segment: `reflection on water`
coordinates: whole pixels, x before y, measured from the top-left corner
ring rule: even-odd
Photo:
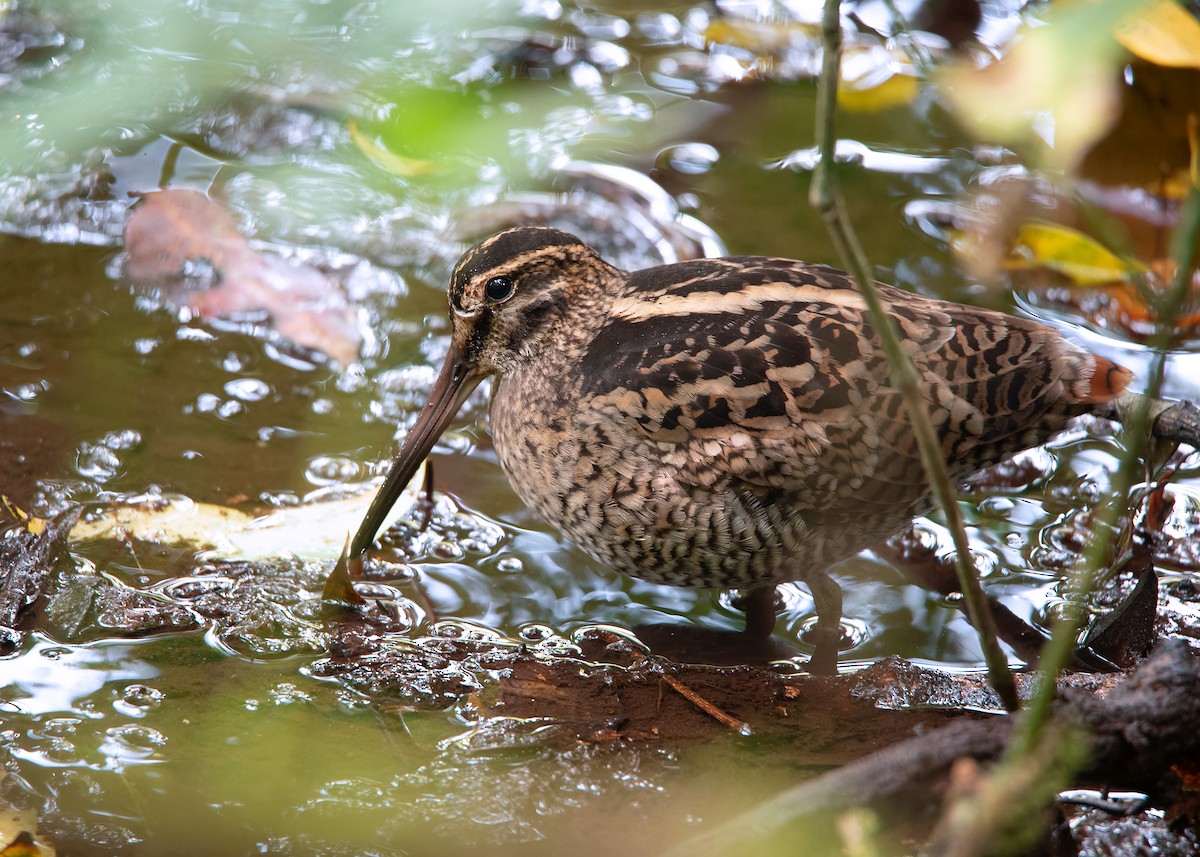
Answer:
[[[139,658],[137,645],[129,642],[103,641],[84,646],[62,646],[45,639],[37,639],[21,657],[0,660],[0,699],[5,700],[5,708],[28,716],[40,716],[53,713],[83,713],[86,717],[91,709],[84,701],[109,684],[138,680],[150,680],[158,674],[157,669]]]
[[[703,34],[716,13],[695,4],[441,3],[433,20],[418,20],[417,4],[284,2],[113,3],[49,2],[24,55],[0,69],[0,91],[24,112],[0,145],[0,431],[23,458],[0,457],[0,491],[37,513],[151,497],[247,508],[292,506],[315,490],[360,482],[380,468],[424,401],[446,346],[445,277],[466,240],[520,221],[550,222],[577,232],[615,263],[635,268],[696,255],[760,252],[833,261],[819,217],[807,207],[813,88],[795,76],[817,67],[810,34],[795,32],[770,73],[791,83],[752,82],[758,60],[737,45],[707,52]],[[0,765],[16,768],[20,791],[71,853],[211,853],[446,854],[446,841],[497,849],[649,854],[790,784],[803,772],[753,739],[691,749],[555,746],[548,724],[500,719],[478,723],[470,697],[443,711],[422,711],[315,677],[309,665],[328,650],[318,600],[325,567],[295,561],[268,568],[197,565],[186,550],[119,541],[76,545],[79,558],[115,589],[141,589],[201,616],[203,632],[84,642],[31,633],[23,650],[0,660]],[[389,643],[425,634],[498,640],[546,655],[574,655],[588,633],[663,622],[740,629],[743,615],[721,593],[672,589],[614,576],[550,533],[510,491],[490,449],[483,392],[470,401],[433,456],[438,494],[428,525],[402,523],[362,592],[390,612]],[[159,291],[134,291],[125,280],[120,236],[134,195],[166,187],[199,189],[221,200],[255,248],[316,268],[342,291],[373,333],[353,363],[340,369],[262,339],[260,317],[215,323],[189,317]],[[941,220],[990,154],[975,150],[924,101],[906,109],[844,117],[847,198],[881,277],[927,293],[962,294]],[[1088,427],[1025,457],[1029,479],[964,500],[974,547],[988,587],[1021,617],[1043,617],[1055,603],[1080,500],[1107,488],[1116,444]],[[846,594],[848,666],[895,653],[965,670],[980,665],[974,633],[947,600],[907,582],[893,566],[865,553],[834,571]],[[487,119],[461,126],[470,144],[440,152],[404,150],[406,112],[386,98],[405,86],[474,87]],[[389,154],[440,161],[427,177],[391,172],[393,161],[355,143],[349,125],[385,114],[396,121]],[[798,649],[814,611],[806,588],[782,587],[779,634]],[[1194,532],[1200,494],[1189,472],[1166,521],[1166,533]],[[1139,366],[1139,348],[1078,335],[1125,364]],[[1179,355],[1168,389],[1189,392],[1195,355]],[[1016,21],[988,7],[983,28],[999,33]],[[123,97],[89,104],[97,79]],[[2,25],[35,31],[24,5]],[[935,545],[949,545],[936,521],[920,522]],[[1179,554],[1175,567],[1195,569],[1197,557]],[[104,631],[84,604],[90,634]],[[232,600],[253,606],[232,620]]]

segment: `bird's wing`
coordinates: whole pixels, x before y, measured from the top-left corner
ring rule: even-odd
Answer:
[[[864,484],[919,483],[924,480],[901,396],[890,384],[888,365],[861,298],[846,275],[829,268],[776,259],[751,257],[700,261],[634,273],[629,288],[586,352],[580,374],[587,406],[620,412],[632,431],[671,448],[693,465],[681,467],[680,478],[705,481],[725,479],[790,491],[804,488],[819,496],[861,490]],[[906,347],[924,378],[933,421],[956,473],[966,473],[1037,442],[1106,393],[1100,363],[1047,327],[1000,313],[941,302],[882,286]]]

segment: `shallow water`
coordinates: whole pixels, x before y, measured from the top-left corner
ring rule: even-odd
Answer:
[[[0,491],[43,516],[74,502],[93,509],[158,490],[240,507],[287,506],[330,484],[360,483],[379,471],[421,403],[445,345],[444,278],[468,240],[517,219],[547,220],[577,231],[615,262],[636,268],[697,251],[762,252],[835,262],[821,222],[806,203],[814,91],[808,80],[730,81],[749,61],[735,50],[716,58],[700,49],[706,6],[615,2],[582,8],[550,2],[447,6],[434,21],[382,4],[198,3],[162,16],[143,4],[44,3],[16,28],[43,34],[0,67],[0,111],[18,117],[18,134],[1,142],[0,217],[0,426],[28,461],[11,462]],[[206,620],[199,631],[125,639],[93,623],[71,636],[34,632],[0,664],[0,756],[12,769],[6,796],[33,804],[66,853],[446,853],[482,845],[516,852],[649,853],[751,805],[805,773],[752,738],[683,749],[549,748],[538,740],[539,723],[475,723],[470,701],[433,711],[374,700],[308,672],[322,645],[314,609],[323,569],[313,566],[256,594],[276,619],[248,629]],[[415,565],[436,614],[503,639],[565,646],[580,627],[670,621],[737,629],[742,617],[719,593],[675,590],[614,577],[544,528],[507,487],[487,438],[484,394],[477,394],[432,457],[441,499]],[[168,294],[131,288],[119,240],[133,195],[166,187],[200,189],[222,200],[256,246],[314,265],[345,290],[366,335],[357,362],[338,367],[264,336],[259,322],[215,323],[183,316]],[[923,225],[916,204],[953,202],[982,164],[926,91],[907,109],[845,116],[839,132],[851,142],[842,174],[851,213],[880,278],[923,292],[1003,306],[1006,296],[962,286],[944,239]],[[1061,542],[1080,500],[1105,489],[1117,447],[1102,427],[1087,427],[1036,453],[1034,483],[965,500],[984,583],[1020,615],[1041,620],[1056,601]],[[981,661],[972,629],[939,597],[909,583],[889,564],[864,554],[836,571],[847,592],[848,667],[892,653],[966,669]],[[391,131],[406,155],[439,162],[432,176],[395,176],[353,145],[348,123],[378,119],[389,94],[457,80],[478,81],[482,107],[468,107],[458,136],[432,143]],[[113,543],[76,545],[75,561],[111,582],[193,607],[193,562],[179,549]],[[806,590],[786,586],[780,634],[795,644],[813,609]],[[419,620],[425,612],[402,578],[391,595]],[[1200,494],[1181,491],[1175,514],[1184,519]],[[472,113],[519,116],[496,130]],[[29,109],[38,95],[54,97],[40,114]]]

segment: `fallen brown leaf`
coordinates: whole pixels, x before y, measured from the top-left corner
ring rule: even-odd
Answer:
[[[277,256],[256,252],[237,230],[227,210],[204,195],[190,190],[172,189],[145,194],[125,229],[128,275],[135,284],[162,289],[168,300],[206,319],[265,314],[277,335],[305,348],[319,351],[338,363],[347,364],[356,358],[362,338],[356,314],[339,287],[314,269]],[[187,275],[189,266],[209,267],[207,282],[199,289]]]

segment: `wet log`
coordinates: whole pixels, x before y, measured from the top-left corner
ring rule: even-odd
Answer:
[[[1065,689],[1054,709],[1059,721],[1083,728],[1089,737],[1090,761],[1077,775],[1078,782],[1094,788],[1133,789],[1145,792],[1155,806],[1168,806],[1177,796],[1179,782],[1173,767],[1195,765],[1200,758],[1200,659],[1181,641],[1167,641],[1136,671],[1105,695]],[[689,851],[716,850],[806,819],[831,820],[842,810],[869,805],[892,818],[932,818],[951,784],[952,768],[964,758],[985,764],[996,761],[1011,742],[1018,717],[956,722],[934,732],[906,740],[801,784],[687,846]]]

